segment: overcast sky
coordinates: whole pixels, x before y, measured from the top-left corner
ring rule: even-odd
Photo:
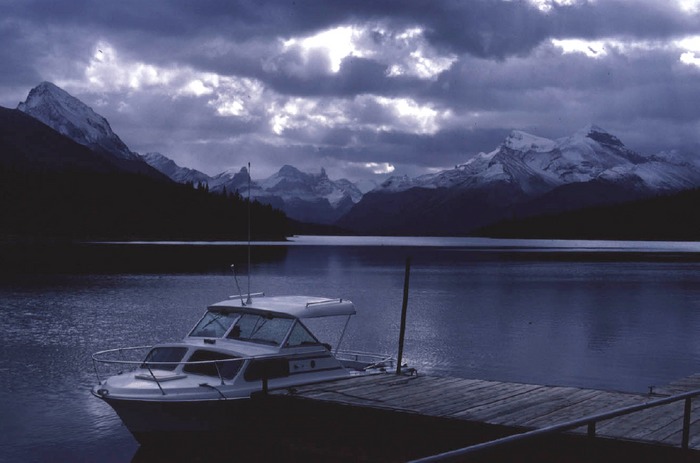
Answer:
[[[182,165],[213,174],[251,162],[253,178],[264,178],[288,163],[314,173],[324,166],[331,178],[378,178],[389,173],[412,175],[453,167],[481,151],[492,151],[513,128],[556,139],[591,123],[601,126],[644,155],[674,148],[700,156],[700,0],[400,0],[276,0],[177,0],[0,0],[0,106],[15,108],[41,80],[54,82],[107,118],[118,135],[136,152],[160,151]]]

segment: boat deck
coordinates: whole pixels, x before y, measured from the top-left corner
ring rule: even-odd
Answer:
[[[514,432],[538,429],[591,416],[629,406],[643,404],[667,395],[700,389],[700,374],[684,379],[648,394],[616,392],[571,387],[549,386],[423,375],[401,376],[390,374],[380,374],[301,386],[289,390],[273,391],[273,395],[361,408],[378,409],[421,415],[448,420],[458,420],[510,428]],[[596,423],[596,436],[601,437],[647,444],[681,447],[684,415],[684,400]],[[692,404],[689,449],[700,451],[700,400]],[[576,433],[587,433],[587,426],[572,431]]]

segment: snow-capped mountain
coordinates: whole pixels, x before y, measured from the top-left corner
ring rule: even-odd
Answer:
[[[179,183],[191,183],[195,184],[204,183],[210,183],[211,177],[198,170],[182,167],[169,158],[158,152],[151,152],[141,156],[144,161],[173,180]]]
[[[168,178],[152,167],[137,154],[131,151],[127,146],[112,130],[107,120],[82,102],[57,86],[49,82],[43,82],[30,91],[26,100],[18,105],[18,110],[39,121],[75,142],[88,148],[98,157],[114,166],[117,170],[145,175],[162,180]]]
[[[516,185],[526,196],[537,196],[565,184],[598,180],[617,182],[637,183],[638,187],[657,192],[682,190],[700,185],[700,168],[689,163],[677,155],[667,154],[645,157],[627,148],[618,138],[599,127],[590,125],[568,137],[552,140],[514,130],[499,147],[488,153],[481,153],[452,169],[411,179],[403,177],[391,177],[380,186],[380,190],[391,192],[405,191],[410,188],[450,188],[477,189],[501,182]]]
[[[626,147],[619,138],[599,127],[590,125],[567,137],[554,140],[515,130],[493,151],[478,154],[452,169],[416,177],[392,177],[373,189],[370,183],[354,184],[346,179],[330,180],[324,169],[317,173],[305,173],[287,164],[267,179],[251,180],[247,168],[230,170],[211,177],[201,172],[180,166],[159,152],[141,156],[131,151],[113,131],[106,119],[66,92],[47,81],[31,90],[25,102],[19,104],[16,112],[47,129],[51,128],[86,148],[83,153],[71,148],[48,148],[17,157],[61,169],[69,165],[96,172],[137,172],[161,179],[169,178],[180,183],[206,183],[211,191],[249,195],[254,199],[285,211],[288,216],[299,221],[336,225],[364,233],[397,234],[463,234],[505,218],[516,218],[626,201],[700,187],[700,159],[674,150],[644,157]],[[70,151],[71,156],[58,154]]]
[[[261,188],[272,194],[278,195],[286,199],[296,199],[310,201],[315,201],[319,198],[327,200],[335,208],[348,197],[354,203],[361,199],[362,194],[358,188],[346,179],[342,179],[335,181],[329,179],[324,169],[318,174],[305,173],[290,165],[284,165],[279,171],[268,178],[260,182]]]
[[[261,202],[281,208],[288,216],[297,220],[326,224],[332,223],[345,213],[362,198],[362,194],[358,188],[347,179],[333,180],[329,179],[323,168],[319,174],[305,173],[290,165],[285,165],[276,173],[265,179],[256,181],[250,180],[250,193],[251,197]],[[212,191],[223,191],[232,192],[237,191],[245,197],[248,193],[248,172],[245,167],[238,171],[226,171],[212,178],[209,185]]]
[[[105,159],[109,160],[119,168],[127,171],[167,177],[179,183],[206,183],[212,191],[238,192],[244,196],[250,187],[250,197],[282,209],[292,218],[321,223],[332,223],[362,198],[362,192],[347,180],[330,180],[323,169],[320,174],[304,173],[291,166],[283,166],[280,171],[268,178],[258,182],[250,181],[247,169],[227,171],[212,177],[196,170],[180,166],[166,156],[159,153],[151,153],[141,156],[131,150],[113,131],[108,121],[78,99],[50,82],[43,82],[30,91],[26,100],[20,103],[17,109],[38,120],[74,141],[91,149]]]
[[[192,182],[196,184],[204,181],[212,192],[238,193],[246,198],[250,192],[251,198],[265,204],[281,209],[290,217],[297,220],[325,224],[333,223],[362,198],[363,194],[353,183],[346,179],[331,180],[323,168],[319,174],[303,172],[293,166],[285,165],[276,173],[266,179],[258,180],[250,179],[247,168],[243,166],[240,170],[230,169],[212,177],[198,171],[178,166],[174,161],[159,153],[150,153],[142,157],[146,162],[173,180],[181,183]]]
[[[111,174],[120,172],[119,167],[105,156],[96,155],[91,149],[72,140],[56,131],[42,122],[16,109],[0,107],[0,171],[10,166],[10,171],[15,171],[34,174],[43,173],[47,175],[80,174],[87,176],[97,174]],[[0,194],[0,202],[11,199],[6,195]]]
[[[455,168],[414,178],[392,177],[367,194],[338,224],[365,233],[415,233],[420,234],[467,233],[479,227],[501,219],[559,212],[576,208],[627,201],[660,194],[671,193],[700,186],[700,164],[692,162],[689,157],[672,152],[645,157],[629,149],[615,136],[595,125],[589,125],[570,136],[553,140],[515,130],[494,150],[488,153],[480,153]]]
[[[249,187],[251,197],[265,196],[265,192],[261,189],[257,182],[251,178],[246,167],[243,167],[238,170],[230,169],[220,173],[210,178],[208,184],[211,191],[219,192],[226,191],[230,193],[237,192],[243,196],[247,196]]]
[[[96,150],[102,150],[119,158],[130,160],[139,160],[138,154],[132,152],[112,130],[107,120],[82,102],[54,84],[49,82],[43,82],[30,91],[26,100],[18,105],[18,109],[50,126],[55,130],[81,144]]]

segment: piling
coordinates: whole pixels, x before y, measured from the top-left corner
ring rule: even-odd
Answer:
[[[409,289],[409,283],[411,260],[410,256],[406,258],[405,270],[405,274],[403,294],[403,301],[402,305],[400,329],[399,342],[397,360],[396,374],[401,376],[402,360],[406,326],[406,320]]]

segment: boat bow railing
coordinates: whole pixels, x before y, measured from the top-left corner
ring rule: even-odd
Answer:
[[[157,385],[162,395],[166,395],[161,383],[170,380],[182,377],[177,375],[159,376],[155,374],[153,370],[158,366],[172,366],[174,370],[178,365],[214,365],[221,384],[225,384],[225,379],[221,370],[221,365],[226,363],[237,362],[242,363],[252,357],[239,357],[227,359],[192,361],[162,361],[154,360],[150,361],[131,359],[125,359],[124,354],[132,354],[152,349],[154,346],[137,346],[133,347],[119,348],[105,350],[94,353],[91,357],[98,384],[102,384],[102,378],[98,366],[98,364],[116,366],[122,368],[126,367],[131,369],[144,368],[148,370],[149,375],[139,378],[144,379],[153,380]],[[104,358],[106,357],[119,355],[119,358]],[[122,374],[123,370],[116,373],[117,374]]]
[[[162,370],[164,366],[172,366],[172,370],[181,365],[214,365],[221,385],[225,384],[225,378],[222,372],[223,365],[233,362],[242,363],[247,360],[253,360],[273,363],[282,359],[289,359],[289,355],[278,355],[262,357],[238,357],[227,359],[192,361],[181,360],[177,361],[143,360],[143,354],[154,347],[152,346],[137,346],[104,350],[94,353],[91,357],[98,384],[102,384],[102,377],[124,373],[125,368],[133,370],[140,368],[148,369],[148,373],[138,378],[155,381],[162,395],[166,395],[162,383],[183,377],[183,375],[171,374],[159,375],[153,370]],[[392,356],[358,351],[345,350],[337,353],[336,357],[345,366],[358,371],[384,370],[394,368],[395,360]],[[265,391],[268,379],[272,379],[276,374],[264,367],[259,374]],[[99,365],[116,367],[105,375],[101,375]],[[138,354],[142,355],[139,360],[133,357]],[[98,394],[103,389],[98,389]]]
[[[121,367],[126,366],[135,366],[144,363],[143,360],[129,360],[124,358],[124,354],[126,354],[143,351],[153,348],[153,346],[133,346],[135,347],[118,348],[105,350],[94,353],[91,356],[93,367],[98,383],[101,384],[102,382],[98,366],[99,364],[108,365],[116,365]],[[119,359],[107,358],[103,358],[109,355],[118,355]],[[124,371],[120,371],[115,374],[120,374]],[[170,363],[168,362],[157,362],[160,363]]]

